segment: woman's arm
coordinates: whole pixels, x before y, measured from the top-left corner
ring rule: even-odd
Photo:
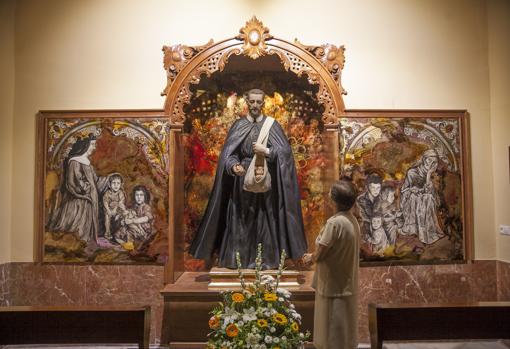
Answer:
[[[303,263],[307,265],[311,265],[313,264],[321,261],[327,253],[329,249],[329,246],[325,245],[319,244],[316,250],[312,253],[308,253],[304,255],[303,256]]]
[[[325,245],[319,244],[316,250],[312,255],[312,259],[313,263],[320,262],[324,257],[327,253],[330,247],[327,245]]]
[[[341,227],[334,223],[328,221],[324,226],[319,234],[317,242],[317,247],[313,253],[305,254],[303,257],[303,262],[306,264],[310,264],[319,262],[323,260],[330,248],[333,244],[339,237],[341,233]]]

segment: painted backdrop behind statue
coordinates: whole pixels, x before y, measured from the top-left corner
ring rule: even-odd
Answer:
[[[284,74],[273,74],[270,79],[257,78],[244,73],[242,81],[236,74],[230,76],[231,80],[238,81],[239,87],[234,81],[226,91],[198,90],[187,111],[189,118],[184,128],[183,143],[185,151],[184,158],[184,181],[185,185],[183,226],[184,236],[184,249],[186,250],[193,239],[206,207],[214,179],[217,161],[229,128],[238,117],[246,115],[247,109],[244,99],[240,96],[241,92],[251,86],[247,81],[260,86],[268,92],[265,101],[264,114],[273,117],[279,122],[287,136],[291,145],[296,165],[305,231],[309,246],[313,246],[313,242],[325,218],[327,210],[324,193],[327,189],[326,172],[333,167],[332,163],[333,159],[327,153],[330,148],[328,136],[324,136],[324,128],[321,118],[322,112],[313,92],[297,88],[278,89],[279,81],[284,81]],[[194,259],[186,253],[184,259],[184,271],[201,270],[205,268],[203,261]]]

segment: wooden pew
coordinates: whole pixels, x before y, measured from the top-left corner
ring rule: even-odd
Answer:
[[[139,348],[149,349],[150,321],[150,307],[114,306],[11,306],[9,307],[0,307],[0,345],[15,344],[92,344],[137,343]]]
[[[381,349],[383,341],[450,340],[487,339],[510,339],[510,302],[473,302],[475,303],[456,304],[369,304],[369,326],[372,349]]]

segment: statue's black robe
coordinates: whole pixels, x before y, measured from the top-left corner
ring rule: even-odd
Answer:
[[[265,117],[260,122],[253,122],[244,117],[235,122],[229,131],[219,158],[213,187],[206,210],[196,235],[190,247],[190,253],[196,258],[210,260],[214,252],[218,252],[218,266],[236,269],[236,252],[240,251],[242,267],[254,268],[257,245],[263,243],[263,263],[270,268],[277,268],[281,251],[285,250],[288,257],[298,259],[307,251],[307,245],[304,230],[295,165],[291,147],[281,126],[275,121],[271,127],[267,146],[270,150],[270,155],[266,157],[271,178],[271,190],[265,193],[251,193],[243,190],[244,176],[236,176],[232,171],[232,166],[240,162],[246,170],[253,156],[252,143],[256,141]]]

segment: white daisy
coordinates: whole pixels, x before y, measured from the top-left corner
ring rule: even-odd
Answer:
[[[253,321],[257,320],[257,314],[256,310],[252,307],[248,308],[250,309],[243,309],[243,313],[242,318],[245,322]]]

